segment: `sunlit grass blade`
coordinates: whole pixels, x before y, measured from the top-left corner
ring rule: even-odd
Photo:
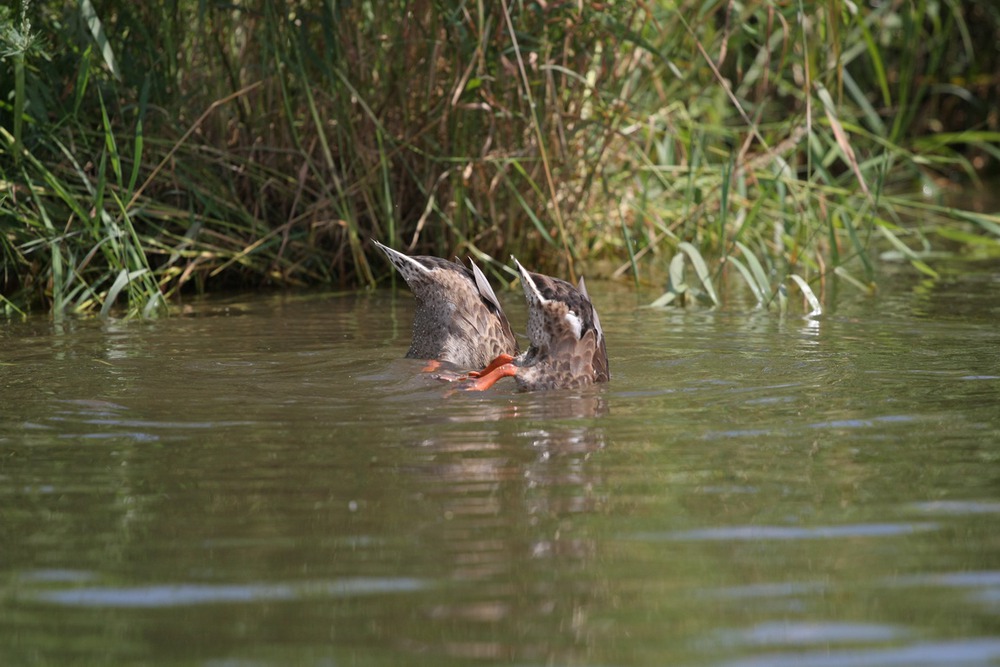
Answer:
[[[711,281],[711,275],[706,263],[698,250],[694,246],[687,242],[682,242],[678,244],[678,249],[687,254],[691,261],[695,269],[697,275],[710,299],[714,305],[718,305],[719,301]]]
[[[118,274],[115,280],[104,299],[100,313],[101,317],[108,317],[111,309],[121,291],[128,286],[130,282],[147,273],[147,269],[143,268],[132,271],[122,269]]]
[[[859,290],[866,293],[872,293],[873,289],[872,283],[866,284],[855,277],[845,268],[842,266],[838,266],[834,268],[834,273],[839,277]]]
[[[813,316],[822,314],[822,308],[819,301],[806,281],[797,274],[790,274],[789,278],[795,282],[799,287],[803,295],[809,304],[811,309],[807,316]]]
[[[112,48],[101,21],[93,5],[91,0],[79,0],[79,6],[82,17],[101,53],[103,59],[108,69],[116,79],[121,80],[122,77]]]
[[[760,262],[756,256],[744,243],[736,241],[736,245],[742,253],[758,286],[760,293],[766,295],[771,293],[771,284]]]
[[[651,304],[651,307],[663,307],[675,301],[683,302],[684,295],[688,292],[688,287],[684,280],[684,255],[679,253],[672,258],[669,267],[667,291]]]
[[[908,246],[904,243],[885,225],[882,225],[877,228],[881,236],[889,241],[891,245],[910,261],[913,266],[923,273],[934,278],[940,277],[939,274],[928,265]]]
[[[870,194],[869,188],[865,178],[859,166],[855,152],[847,135],[837,115],[836,107],[828,91],[821,84],[817,84],[817,93],[823,105],[826,116],[841,152],[855,174],[859,186],[866,195]]]
[[[729,255],[726,259],[726,263],[735,266],[754,295],[757,302],[757,306],[760,307],[764,305],[767,299],[767,294],[761,288],[749,269],[737,258]]]

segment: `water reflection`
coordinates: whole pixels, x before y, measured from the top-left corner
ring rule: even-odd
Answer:
[[[586,571],[598,550],[592,536],[580,527],[585,518],[603,508],[601,468],[593,460],[608,445],[601,418],[608,414],[607,399],[601,387],[583,393],[566,392],[461,396],[449,415],[454,427],[412,444],[426,461],[406,470],[418,498],[436,506],[440,521],[424,528],[420,539],[443,556],[444,578],[451,582],[451,594],[427,606],[423,611],[435,624],[447,624],[449,631],[435,650],[453,658],[554,660],[565,654],[540,632],[522,632],[516,642],[506,633],[497,634],[497,627],[548,627],[557,619],[580,619],[601,603],[603,589],[572,577],[572,573]],[[546,576],[540,585],[539,573],[560,572],[562,576]],[[484,433],[482,424],[495,425]],[[575,601],[567,608],[568,595]]]

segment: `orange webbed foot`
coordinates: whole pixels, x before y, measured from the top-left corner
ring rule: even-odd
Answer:
[[[504,377],[512,377],[516,375],[518,367],[511,363],[505,363],[494,368],[495,362],[486,368],[490,368],[489,372],[481,371],[476,378],[461,388],[466,391],[483,391],[490,388],[500,379]]]
[[[508,354],[501,354],[488,365],[484,368],[478,371],[470,371],[467,376],[474,378],[478,378],[486,375],[498,368],[513,361],[513,357]]]

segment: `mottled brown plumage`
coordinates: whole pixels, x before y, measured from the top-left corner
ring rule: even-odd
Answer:
[[[508,321],[494,292],[480,269],[470,260],[471,270],[458,262],[427,256],[408,256],[373,240],[405,279],[417,301],[412,328],[411,346],[405,357],[421,359],[431,359],[450,363],[462,368],[481,368],[498,356],[504,354],[517,354],[517,345]]]
[[[577,288],[563,280],[529,272],[515,259],[528,305],[528,336],[531,347],[521,355],[513,359],[502,358],[494,361],[468,388],[472,390],[487,389],[501,377],[513,376],[521,390],[532,390],[580,387],[601,382],[607,382],[610,378],[605,340],[597,313],[591,302],[582,277]]]

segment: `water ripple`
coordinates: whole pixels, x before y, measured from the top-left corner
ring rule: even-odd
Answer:
[[[919,574],[897,577],[887,580],[887,585],[898,586],[937,586],[961,588],[969,587],[973,588],[992,587],[1000,587],[1000,571],[986,570],[984,571],[976,571],[929,574]]]
[[[172,584],[124,588],[106,587],[91,587],[37,592],[31,596],[32,600],[69,606],[98,607],[159,608],[203,604],[286,601],[318,597],[348,597],[377,594],[411,592],[427,588],[428,584],[423,580],[411,578],[353,578],[339,580],[290,583],[215,585],[193,584]]]
[[[884,523],[875,524],[857,524],[834,526],[801,527],[779,526],[732,526],[657,533],[647,532],[633,534],[628,538],[644,541],[738,541],[820,539],[866,537],[880,537],[911,534],[939,529],[938,523],[908,523],[904,524]]]
[[[995,514],[1000,513],[1000,502],[980,501],[929,501],[912,503],[907,506],[911,509],[920,512],[930,514],[963,515],[982,514]]]
[[[905,629],[889,625],[836,622],[766,622],[744,629],[722,631],[717,636],[722,642],[729,645],[770,646],[780,645],[793,646],[839,643],[870,642],[880,642],[898,639],[906,634]]]
[[[994,665],[1000,657],[1000,639],[986,638],[966,640],[917,643],[897,648],[868,650],[849,650],[837,651],[819,650],[811,652],[765,654],[721,663],[723,667],[878,667],[934,665]]]
[[[822,593],[829,588],[829,584],[824,582],[779,582],[777,583],[762,583],[728,587],[704,591],[705,596],[713,598],[745,599],[768,598],[779,598]]]
[[[892,423],[905,423],[915,421],[916,417],[909,415],[887,415],[869,418],[834,420],[814,423],[807,426],[810,428],[820,429],[835,428],[858,428],[871,427],[877,424]]]

